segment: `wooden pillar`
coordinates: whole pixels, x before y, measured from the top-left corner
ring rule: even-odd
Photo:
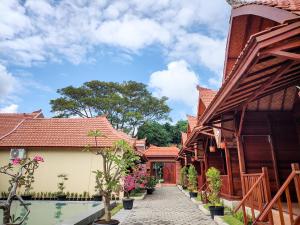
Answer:
[[[271,193],[269,178],[268,171],[267,167],[262,167],[262,172],[264,176],[264,180],[263,185],[264,190],[267,203],[267,204],[272,200]],[[272,212],[272,210],[270,210],[270,212],[268,216],[269,218],[269,223],[272,225],[274,224]]]
[[[300,206],[300,180],[299,175],[296,175],[294,179],[294,182],[297,196],[299,208]],[[298,171],[300,170],[299,165],[298,163],[294,163],[290,166],[292,166],[292,170],[294,171]]]
[[[267,119],[268,124],[269,128],[269,130],[270,136],[269,134],[268,138],[270,145],[272,160],[272,164],[274,169],[276,185],[278,191],[280,187],[280,182],[278,169],[277,160],[274,144],[273,139],[272,124],[270,116],[268,116]]]
[[[185,153],[184,160],[184,165],[187,166],[187,155]]]
[[[225,142],[225,149],[224,147],[226,162],[227,173],[229,182],[229,194],[232,195],[233,195],[233,182],[232,173],[231,160],[229,151],[227,147],[227,145]]]
[[[238,157],[239,161],[239,165],[241,180],[242,189],[243,197],[246,193],[245,192],[244,180],[244,178],[243,174],[246,173],[245,160],[243,144],[241,135],[242,131],[243,123],[244,119],[244,115],[245,111],[243,111],[240,119],[240,123],[239,124],[236,116],[235,121],[235,135],[237,143]],[[238,127],[238,124],[240,125]]]

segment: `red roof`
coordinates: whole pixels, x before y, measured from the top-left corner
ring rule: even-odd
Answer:
[[[194,128],[195,126],[196,128],[197,122],[197,118],[193,116],[189,115],[187,115],[188,124],[191,130],[191,132]]]
[[[31,118],[43,117],[43,116],[40,110],[30,113],[0,113],[0,140],[11,132],[18,127],[18,126],[24,119]]]
[[[267,6],[279,8],[284,10],[291,11],[292,13],[300,15],[300,1],[298,0],[254,0],[247,2],[248,1],[243,1],[233,4],[233,7],[236,8],[246,5],[254,4],[259,5],[265,5]]]
[[[17,128],[14,129],[11,133],[0,139],[0,146],[19,146],[29,147],[34,146],[39,147],[43,146],[52,147],[83,147],[88,145],[95,146],[94,138],[86,136],[90,130],[100,130],[105,137],[99,137],[98,146],[103,147],[110,147],[115,141],[123,139],[134,145],[135,140],[123,132],[115,130],[105,116],[102,116],[94,118],[52,118],[48,119],[44,118],[28,118],[22,121]]]
[[[145,151],[145,154],[147,158],[152,157],[177,157],[179,152],[179,150],[176,146],[164,147],[160,147],[152,145]]]
[[[197,86],[197,88],[199,92],[199,97],[202,101],[206,108],[207,108],[212,101],[215,96],[217,93],[218,92],[207,88],[202,88],[204,87]]]

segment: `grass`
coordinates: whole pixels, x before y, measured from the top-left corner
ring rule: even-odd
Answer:
[[[224,221],[230,225],[243,225],[243,223],[231,215],[225,215],[223,218]]]
[[[196,201],[202,201],[201,196],[201,194],[199,192],[196,199]]]
[[[138,193],[134,193],[130,194],[130,197],[140,197],[145,193],[141,192],[136,192]]]
[[[118,213],[122,208],[123,210],[123,204],[119,203],[115,206],[117,207],[114,207],[111,211],[112,216],[113,216]]]

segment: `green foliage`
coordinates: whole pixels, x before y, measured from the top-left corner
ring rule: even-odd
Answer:
[[[177,144],[177,145],[181,143],[181,132],[185,132],[186,131],[187,123],[186,121],[178,121],[175,125],[171,125],[170,123],[161,124],[157,122],[152,121],[148,121],[150,122],[147,122],[138,129],[137,137],[140,139],[145,138],[147,138],[147,144],[150,144],[158,146],[167,146],[171,144]]]
[[[158,181],[154,176],[151,176],[147,177],[147,179],[146,188],[150,188],[149,189],[153,188],[157,185]]]
[[[206,179],[207,177],[209,191],[208,198],[209,202],[213,205],[219,205],[220,203],[219,193],[220,193],[222,183],[221,180],[220,175],[220,171],[217,169],[213,167],[211,167],[207,170],[206,175]]]
[[[186,187],[187,185],[187,178],[188,168],[185,166],[181,168],[180,173],[180,184],[182,187]]]
[[[188,179],[189,187],[189,191],[194,192],[198,191],[197,190],[197,172],[194,166],[192,165],[191,164],[188,170]]]
[[[232,216],[243,224],[244,222],[244,216],[242,211],[239,211],[235,213],[234,212]],[[251,225],[253,222],[251,217],[247,217],[248,223],[248,225]]]
[[[69,180],[68,179],[68,175],[66,174],[60,174],[57,176],[59,180],[57,187],[58,185],[58,195],[63,195],[64,193],[65,187],[66,189],[65,185],[65,181]]]
[[[133,134],[136,128],[148,121],[156,121],[169,119],[168,115],[170,111],[170,109],[166,103],[167,99],[166,97],[158,98],[152,96],[152,93],[147,90],[147,86],[145,84],[132,81],[127,81],[122,83],[108,82],[94,80],[86,83],[79,87],[68,86],[57,91],[61,96],[61,97],[50,101],[52,112],[58,113],[58,117],[68,117],[72,116],[89,117],[93,117],[99,115],[106,115],[112,124],[117,129],[123,129],[129,133]]]
[[[96,175],[96,192],[105,197],[104,203],[105,207],[105,220],[110,222],[111,218],[110,205],[110,201],[112,197],[112,193],[114,192],[118,193],[120,191],[121,187],[120,181],[123,176],[129,172],[129,168],[133,168],[135,165],[135,163],[139,158],[135,153],[131,146],[125,140],[120,140],[115,142],[111,148],[101,148],[96,150],[96,154],[100,156],[102,160],[102,166],[99,170],[93,171]],[[95,141],[97,144],[97,137],[101,136],[101,132],[95,131],[90,131],[87,135],[95,137]]]
[[[227,224],[232,225],[242,225],[245,224],[233,216],[231,215],[225,215],[223,218],[223,219]]]

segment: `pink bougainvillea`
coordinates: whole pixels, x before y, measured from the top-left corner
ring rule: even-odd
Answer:
[[[124,187],[123,185],[124,193],[125,191],[127,197],[129,197],[129,192],[135,189],[135,177],[131,175],[126,175],[124,178]]]
[[[44,162],[44,161],[43,157],[42,157],[38,155],[34,157],[34,160],[38,162]]]
[[[12,160],[12,164],[15,165],[17,165],[21,163],[21,159],[20,158],[16,158]]]
[[[135,179],[136,183],[136,188],[143,188],[145,186],[147,173],[146,172],[146,171],[143,166],[140,165],[136,167],[133,172],[133,175]]]

